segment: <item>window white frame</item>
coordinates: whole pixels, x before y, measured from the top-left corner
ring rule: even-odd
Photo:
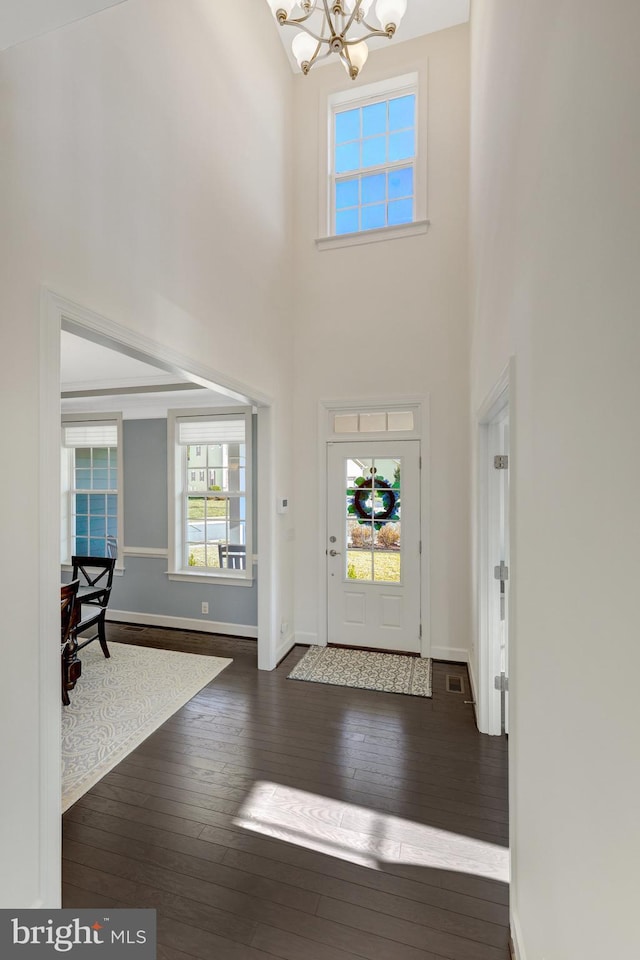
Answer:
[[[61,495],[61,544],[60,551],[61,565],[63,569],[71,569],[72,544],[74,535],[73,524],[73,512],[71,500],[74,493],[75,450],[64,445],[64,428],[72,424],[111,425],[115,424],[117,431],[117,488],[116,493],[118,498],[117,531],[118,554],[115,567],[116,571],[124,571],[124,544],[123,447],[123,420],[121,411],[110,413],[76,413],[61,416],[61,481],[60,485]]]
[[[253,582],[253,464],[252,441],[252,407],[225,407],[216,409],[169,410],[167,417],[168,441],[168,529],[169,533],[168,554],[169,563],[167,574],[170,580],[210,583],[216,581],[243,586],[251,586]],[[240,570],[199,567],[188,568],[184,566],[185,545],[184,538],[186,527],[186,447],[179,444],[179,423],[184,420],[203,421],[245,418],[246,475],[246,528],[246,570]]]
[[[320,237],[315,243],[320,250],[368,243],[425,233],[430,225],[427,216],[427,118],[426,114],[427,94],[427,67],[426,62],[413,72],[379,81],[360,87],[337,91],[329,95],[327,113],[323,116],[320,133],[320,148],[321,180],[319,217]],[[414,222],[361,231],[348,234],[336,235],[334,231],[334,200],[336,176],[334,172],[334,120],[336,112],[368,105],[414,93],[416,97],[416,152],[413,161],[401,161],[367,169],[367,174],[404,166],[412,162],[414,166]],[[363,171],[353,171],[350,175],[359,175]]]

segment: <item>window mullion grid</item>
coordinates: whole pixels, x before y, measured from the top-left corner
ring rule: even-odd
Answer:
[[[415,155],[411,158],[394,161],[388,161],[384,164],[364,168],[333,175],[333,191],[332,214],[334,233],[336,228],[337,204],[337,183],[357,178],[358,184],[358,199],[359,223],[362,207],[369,205],[362,202],[362,177],[374,176],[380,174],[385,174],[385,206],[390,202],[389,197],[388,177],[394,170],[399,169],[411,168],[413,175],[413,192],[411,196],[395,199],[409,199],[413,200],[415,214],[415,181],[416,159]]]

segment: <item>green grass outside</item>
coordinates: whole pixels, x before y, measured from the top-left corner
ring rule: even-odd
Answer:
[[[227,511],[227,501],[208,498],[207,509],[207,519],[225,519]],[[194,520],[205,519],[205,498],[189,498],[188,503],[188,520]]]
[[[190,561],[189,566],[193,566],[213,568],[220,568],[217,544],[209,545],[209,565],[206,564],[206,549],[204,545],[194,545],[189,547],[189,555]]]
[[[401,556],[399,551],[375,551],[375,574],[374,581],[379,582],[400,582]],[[350,579],[371,581],[371,553],[367,551],[350,551],[347,554],[348,569],[353,573]]]

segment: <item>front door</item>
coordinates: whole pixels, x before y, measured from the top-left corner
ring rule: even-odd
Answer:
[[[420,444],[417,440],[367,442],[363,441],[336,442],[328,444],[328,518],[327,567],[328,589],[328,642],[371,649],[419,653],[421,649],[420,595]]]

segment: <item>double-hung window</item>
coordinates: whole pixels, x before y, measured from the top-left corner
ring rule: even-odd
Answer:
[[[338,95],[331,99],[330,132],[330,235],[339,236],[414,223],[417,218],[418,139],[417,120],[418,91],[416,75],[406,77],[365,88],[357,98]]]
[[[170,576],[187,577],[225,577],[242,582],[250,581],[252,574],[251,463],[251,409],[243,408],[227,413],[196,413],[169,412],[169,447],[174,461],[170,473],[174,479],[174,496],[170,498]]]
[[[69,562],[72,555],[91,556],[117,556],[118,543],[122,544],[122,524],[121,491],[122,487],[121,440],[122,421],[118,414],[108,419],[84,419],[64,420],[62,426],[62,531],[62,562]]]

